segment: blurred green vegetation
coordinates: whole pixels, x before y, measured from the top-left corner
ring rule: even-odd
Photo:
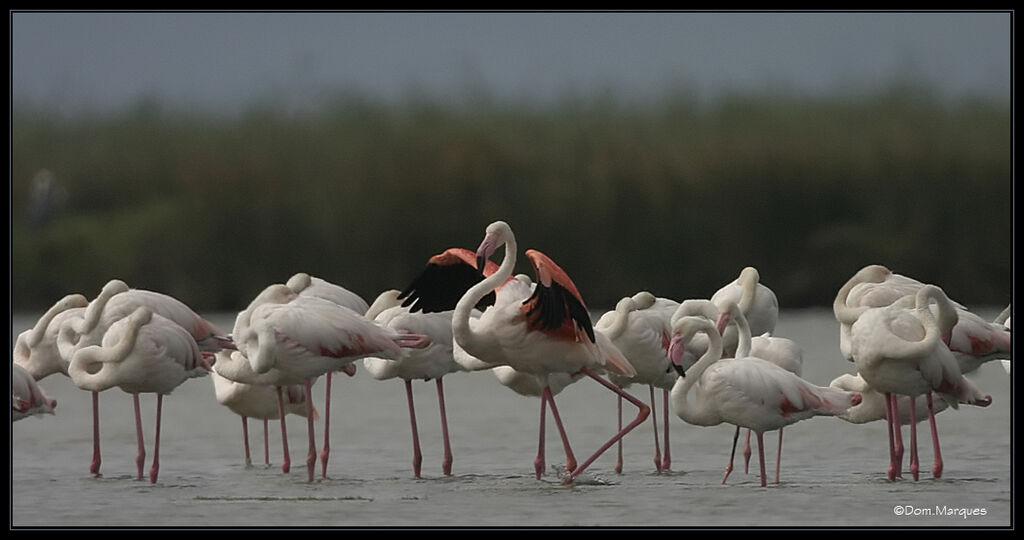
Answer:
[[[153,98],[116,113],[60,115],[38,106],[15,105],[12,116],[12,309],[38,311],[71,291],[94,297],[106,281],[117,276],[135,287],[171,293],[201,311],[241,310],[262,287],[303,270],[348,287],[371,302],[380,290],[405,287],[432,255],[455,245],[475,250],[488,223],[503,218],[515,229],[521,250],[534,247],[550,255],[570,273],[592,309],[610,308],[619,297],[644,289],[673,299],[708,297],[748,265],[759,267],[763,282],[775,290],[784,308],[830,305],[837,289],[858,269],[872,262],[944,287],[949,295],[969,305],[1004,305],[1010,301],[1012,277],[1011,116],[1008,104],[977,100],[945,101],[914,85],[897,85],[870,95],[807,98],[771,92],[728,95],[704,104],[682,91],[651,103],[633,103],[612,96],[570,97],[545,104],[478,99],[459,103],[428,97],[388,103],[344,92],[314,112],[295,112],[267,101],[254,103],[235,116],[169,109]],[[41,217],[29,211],[32,179],[42,168],[51,171],[68,196]],[[533,273],[522,256],[518,272]]]

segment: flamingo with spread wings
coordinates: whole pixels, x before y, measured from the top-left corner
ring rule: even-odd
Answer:
[[[519,371],[534,374],[544,381],[543,399],[552,405],[552,413],[557,417],[553,397],[546,378],[553,373],[584,373],[636,405],[639,410],[638,417],[603,445],[589,458],[566,475],[563,482],[570,483],[610,446],[642,422],[651,411],[648,406],[597,374],[594,370],[602,370],[627,376],[635,375],[635,369],[605,335],[594,331],[585,303],[575,285],[562,268],[538,250],[527,250],[525,254],[532,264],[537,277],[534,292],[524,302],[493,306],[482,313],[478,319],[472,319],[469,314],[478,301],[511,276],[516,260],[516,243],[514,234],[507,223],[499,221],[489,225],[477,253],[479,269],[500,246],[505,246],[505,256],[497,271],[469,289],[459,301],[453,315],[453,333],[455,341],[469,354],[492,366],[507,365]]]

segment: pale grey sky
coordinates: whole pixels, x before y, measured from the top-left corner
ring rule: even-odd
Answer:
[[[673,85],[686,87],[706,98],[723,89],[782,87],[808,93],[871,90],[906,74],[932,84],[944,96],[981,95],[1010,101],[1012,16],[1009,12],[733,13],[199,13],[12,12],[12,96],[15,102],[26,98],[72,112],[83,106],[103,108],[123,106],[148,93],[175,104],[192,104],[229,110],[258,96],[281,95],[297,102],[315,102],[328,88],[352,88],[385,98],[400,98],[414,88],[426,89],[444,98],[459,99],[471,88],[484,88],[497,97],[558,98],[571,91],[587,94],[607,88],[629,98],[657,96]]]

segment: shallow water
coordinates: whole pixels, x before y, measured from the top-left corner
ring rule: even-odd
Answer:
[[[399,380],[376,381],[360,367],[355,377],[335,376],[331,404],[331,452],[327,478],[306,482],[305,452],[308,446],[304,417],[287,417],[292,466],[289,475],[281,472],[280,424],[270,422],[270,468],[263,465],[262,422],[249,421],[254,467],[245,467],[239,417],[216,402],[210,378],[190,380],[164,399],[159,478],[155,485],[135,479],[136,442],[131,397],[117,389],[101,393],[102,478],[91,477],[91,404],[89,394],[74,387],[66,377],[54,374],[39,383],[57,402],[57,414],[12,423],[11,527],[119,527],[288,527],[635,526],[642,527],[773,526],[966,527],[1011,525],[1011,380],[996,362],[985,365],[971,378],[994,402],[989,408],[963,407],[937,416],[945,468],[941,480],[930,477],[932,453],[927,422],[920,425],[921,480],[887,481],[888,445],[883,421],[857,426],[833,418],[817,417],[785,428],[781,483],[760,487],[755,443],[750,475],[744,473],[741,455],[727,484],[720,483],[734,432],[731,427],[698,428],[671,417],[672,472],[657,474],[653,465],[653,438],[649,421],[624,437],[624,473],[614,473],[615,448],[603,454],[574,486],[562,486],[552,468],[565,462],[561,442],[549,419],[547,439],[548,473],[540,482],[533,477],[540,401],[512,393],[487,372],[451,374],[444,379],[454,462],[453,477],[441,474],[442,447],[435,384],[417,381],[414,386],[423,457],[423,479],[413,478],[410,427],[403,384]],[[581,462],[615,432],[616,397],[592,381],[582,380],[555,398],[576,454]],[[775,334],[796,339],[804,348],[804,377],[822,386],[853,367],[838,354],[838,327],[829,310],[784,311]],[[148,469],[151,461],[155,396],[142,396]],[[776,434],[764,435],[769,476],[774,473]],[[14,336],[35,322],[35,316],[15,316],[11,327]],[[314,385],[314,401],[323,415],[323,380]],[[323,418],[316,422],[317,448],[323,445]],[[632,386],[629,391],[647,402],[647,388]],[[210,318],[230,329],[231,316]],[[978,311],[990,319],[999,309]],[[660,428],[662,412],[659,392],[657,414]]]

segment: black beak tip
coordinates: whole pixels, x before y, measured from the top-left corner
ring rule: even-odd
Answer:
[[[682,377],[685,377],[685,372],[684,368],[680,365],[675,365],[674,363],[672,367],[676,370],[675,371]]]
[[[486,258],[482,254],[478,254],[476,262],[477,262],[477,272],[482,278],[484,274],[484,270],[486,263]]]

